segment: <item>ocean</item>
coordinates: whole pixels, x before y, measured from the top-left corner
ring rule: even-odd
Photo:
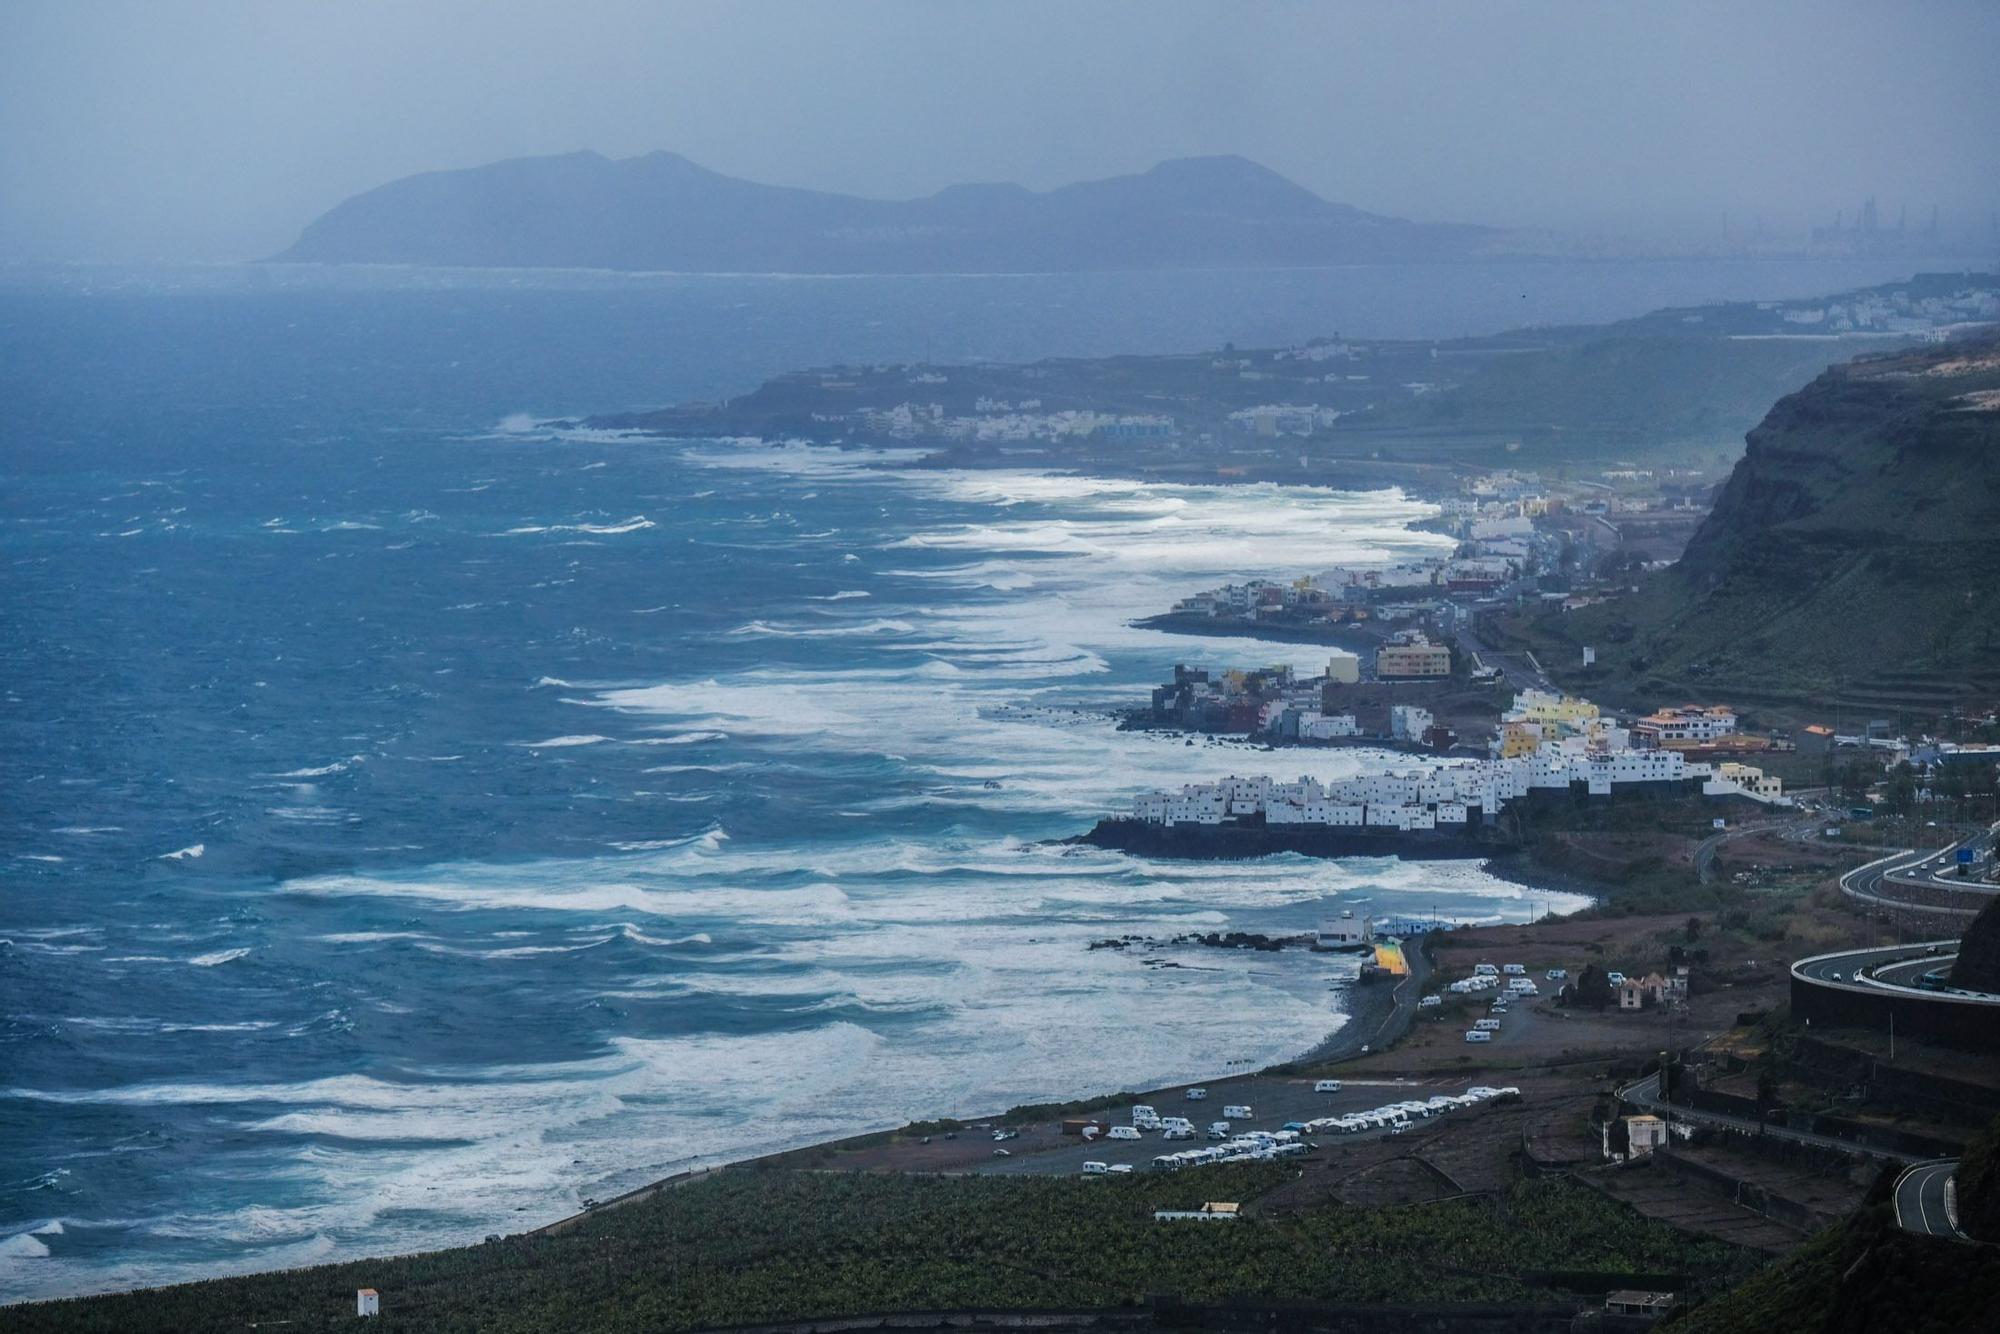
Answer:
[[[742,390],[768,372],[839,357],[1011,357],[1503,326],[1524,282],[1546,318],[1601,318],[1704,295],[1788,295],[1892,277],[1844,265],[1792,270],[1539,266],[1404,273],[915,280],[697,279],[570,283],[411,273],[340,279],[251,270],[0,275],[0,661],[0,1300],[69,1294],[434,1246],[532,1226],[674,1171],[908,1120],[1205,1075],[1294,1055],[1339,1027],[1342,966],[1309,956],[1183,949],[1167,969],[1091,941],[1222,929],[1297,932],[1337,909],[1506,921],[1576,905],[1492,878],[1478,864],[1366,860],[1175,864],[1056,844],[1145,789],[1231,772],[1337,775],[1384,759],[1351,751],[1277,753],[1114,731],[1111,716],[1182,662],[1319,665],[1311,647],[1169,636],[1128,625],[1189,591],[1247,573],[1288,574],[1435,548],[1403,525],[1429,511],[1393,492],[1157,485],[1022,473],[923,471],[902,454],[721,441],[672,444],[541,428],[541,419]]]

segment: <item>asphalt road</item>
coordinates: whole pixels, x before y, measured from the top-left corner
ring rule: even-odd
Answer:
[[[1794,967],[1799,975],[1815,981],[1855,983],[1857,971],[1864,969],[1875,971],[1889,965],[1924,962],[1933,967],[1952,948],[1947,944],[1941,944],[1937,955],[1929,954],[1929,942],[1842,953],[1804,962]]]
[[[1898,1225],[1904,1230],[1920,1234],[1964,1240],[1965,1236],[1952,1223],[1947,1201],[1947,1188],[1958,1165],[1958,1160],[1945,1159],[1917,1163],[1909,1167],[1897,1180],[1894,1191],[1894,1203]]]
[[[1934,852],[1907,851],[1891,854],[1843,874],[1839,883],[1843,892],[1852,898],[1884,908],[1971,919],[1978,910],[1968,907],[1948,907],[1915,902],[1884,892],[1892,885],[1900,882],[1899,873],[1921,864],[1938,855]]]
[[[1977,835],[1961,840],[1935,852],[1915,854],[1913,858],[1885,868],[1885,877],[1893,883],[1940,888],[1962,892],[1992,894],[2000,891],[2000,887],[1985,881],[1976,874],[1960,876],[1956,859],[1958,848],[1971,848],[1979,858],[1976,869],[1983,869],[1987,864],[1986,855],[1995,842],[1996,828],[1988,828]]]
[[[1475,654],[1484,665],[1500,669],[1510,685],[1519,688],[1529,688],[1560,693],[1530,654],[1499,650],[1488,644],[1468,627],[1460,630],[1457,635],[1458,646],[1462,651]]]
[[[1656,1073],[1620,1090],[1620,1098],[1664,1117],[1746,1131],[1834,1149],[1858,1156],[1867,1155],[1908,1163],[1914,1161],[1912,1155],[1893,1150],[1860,1144],[1854,1141],[1793,1130],[1787,1127],[1760,1123],[1753,1119],[1691,1109],[1667,1102],[1659,1095],[1658,1078]]]

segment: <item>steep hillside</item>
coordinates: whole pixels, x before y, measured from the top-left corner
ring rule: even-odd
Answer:
[[[1747,451],[1679,563],[1655,575],[1632,596],[1580,612],[1563,625],[1566,637],[1599,650],[1594,679],[1621,681],[1646,694],[1719,693],[1742,699],[1802,700],[1864,694],[1872,682],[1929,683],[1940,696],[1974,691],[2000,658],[2000,339],[1987,337],[1862,359],[1832,369],[1777,404],[1747,438]]]
[[[409,176],[353,197],[314,221],[280,260],[514,267],[579,267],[636,270],[881,273],[1061,271],[1227,265],[1255,266],[1461,257],[1499,235],[1480,227],[1413,223],[1330,202],[1253,162],[1232,156],[1175,160],[1141,173],[1035,192],[1016,185],[959,185],[916,200],[886,201],[762,184],[724,176],[666,151],[617,161],[586,152]]]

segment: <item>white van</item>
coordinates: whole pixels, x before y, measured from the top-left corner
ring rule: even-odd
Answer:
[[[1506,963],[1503,968],[1503,972],[1510,977],[1515,976],[1525,976],[1526,970],[1522,964],[1516,963]]]
[[[1252,1108],[1248,1105],[1229,1105],[1224,1107],[1223,1112],[1224,1117],[1230,1120],[1247,1120],[1253,1117]]]
[[[1501,1021],[1496,1018],[1482,1018],[1475,1021],[1475,1031],[1492,1032],[1499,1031],[1502,1026]]]
[[[1230,1132],[1230,1123],[1226,1121],[1216,1121],[1209,1125],[1207,1133],[1209,1139],[1214,1140],[1226,1139]]]
[[[1325,1079],[1316,1081],[1313,1092],[1320,1093],[1333,1093],[1341,1091],[1342,1087],[1341,1081],[1336,1079]]]
[[[1102,1175],[1107,1173],[1108,1169],[1107,1164],[1101,1161],[1085,1161],[1082,1165],[1082,1175]]]
[[[1489,1031],[1473,1030],[1465,1032],[1465,1042],[1472,1043],[1490,1042],[1493,1034]],[[1113,1135],[1117,1133],[1114,1128]]]
[[[1194,1087],[1186,1090],[1185,1099],[1189,1101],[1197,1101],[1207,1099],[1207,1090],[1202,1087]]]
[[[1156,1110],[1150,1105],[1135,1105],[1132,1109],[1131,1120],[1133,1125],[1147,1128],[1156,1127],[1160,1121]]]
[[[1137,1140],[1141,1138],[1141,1133],[1139,1128],[1135,1126],[1112,1126],[1107,1133],[1107,1138],[1113,1140]]]
[[[1477,963],[1474,968],[1474,974],[1478,976],[1498,976],[1498,971],[1494,964],[1486,963]]]

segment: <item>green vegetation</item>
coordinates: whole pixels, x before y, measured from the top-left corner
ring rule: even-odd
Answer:
[[[275,1320],[311,1330],[351,1318],[354,1289],[369,1285],[382,1291],[381,1330],[675,1330],[846,1313],[974,1307],[1096,1307],[1135,1303],[1160,1292],[1203,1303],[1232,1298],[1421,1302],[1549,1299],[1555,1276],[1679,1272],[1715,1286],[1746,1273],[1749,1256],[1722,1243],[1692,1240],[1581,1187],[1557,1180],[1521,1181],[1502,1197],[1376,1211],[1332,1204],[1231,1225],[1156,1224],[1153,1209],[1194,1207],[1209,1199],[1250,1201],[1296,1175],[1295,1168],[1249,1165],[1126,1179],[926,1177],[736,1169],[591,1218],[568,1232],[421,1255],[206,1282],[136,1294],[18,1307],[7,1312],[12,1334],[40,1331],[201,1331]]]
[[[1505,462],[1540,467],[1632,460],[1653,463],[1671,460],[1727,467],[1739,451],[1739,441],[1777,399],[1802,387],[1828,367],[1837,354],[1825,343],[1784,340],[1734,340],[1712,335],[1692,336],[1684,329],[1633,334],[1614,326],[1611,336],[1497,357],[1464,382],[1435,395],[1390,405],[1354,423],[1360,430],[1393,424],[1505,437],[1518,447],[1507,454]]]
[[[1955,1334],[1992,1327],[1993,1312],[2000,1303],[2000,1250],[1905,1233],[1896,1227],[1887,1188],[1895,1173],[1891,1169],[1858,1213],[1725,1295],[1711,1301],[1665,1327],[1672,1334],[1869,1334],[1890,1330],[1902,1334]]]
[[[1607,698],[1623,690],[1645,699],[1721,697],[1747,701],[1846,701],[1851,708],[1936,713],[1991,686],[2000,651],[2000,416],[2000,341],[1991,339],[1848,363],[1778,403],[1750,436],[1747,452],[1680,561],[1648,579],[1634,595],[1563,616],[1538,617],[1523,633],[1551,644],[1549,661],[1576,661],[1581,643],[1597,648],[1596,666],[1568,674],[1568,685]]]

